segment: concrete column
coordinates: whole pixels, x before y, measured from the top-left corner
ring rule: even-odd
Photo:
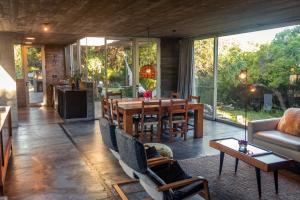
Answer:
[[[11,106],[12,110],[12,117],[13,127],[17,127],[18,125],[17,101],[16,90],[16,78],[14,60],[14,41],[12,37],[8,35],[0,35],[0,105],[6,105]]]

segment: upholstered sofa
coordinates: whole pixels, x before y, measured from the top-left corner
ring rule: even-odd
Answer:
[[[296,161],[300,162],[300,137],[290,134],[288,134],[278,130],[278,125],[281,118],[275,118],[273,119],[259,120],[248,122],[248,141],[253,144],[255,144],[262,147],[272,151],[290,158]]]

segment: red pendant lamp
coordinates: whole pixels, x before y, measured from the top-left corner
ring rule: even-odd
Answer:
[[[156,70],[154,66],[150,64],[150,50],[149,31],[149,27],[147,28],[148,44],[148,62],[149,64],[147,64],[141,67],[140,70],[139,74],[140,78],[144,78],[155,79],[156,77]]]

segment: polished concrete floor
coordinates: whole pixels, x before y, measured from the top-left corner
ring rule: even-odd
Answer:
[[[128,177],[124,174],[117,161],[107,149],[102,142],[100,134],[98,121],[80,122],[63,124],[55,110],[35,107],[36,108],[21,109],[19,112],[19,128],[14,130],[13,153],[6,180],[5,194],[11,199],[115,199],[115,193],[111,188],[111,184],[128,179]],[[208,146],[208,141],[215,138],[232,137],[242,138],[244,133],[242,129],[219,123],[205,120],[204,125],[204,135],[203,139],[193,139],[191,132],[186,142],[177,137],[173,143],[167,143],[167,137],[162,140],[173,149],[175,159],[186,159],[206,155],[218,154],[219,153]],[[127,191],[131,199],[142,199],[147,196],[138,185],[135,187],[128,187]]]

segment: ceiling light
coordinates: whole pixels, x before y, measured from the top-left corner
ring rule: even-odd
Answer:
[[[27,40],[35,40],[35,38],[33,37],[26,37]]]
[[[25,44],[30,45],[33,43],[29,41],[26,41]]]
[[[49,31],[49,23],[43,23],[43,29],[45,32]]]

